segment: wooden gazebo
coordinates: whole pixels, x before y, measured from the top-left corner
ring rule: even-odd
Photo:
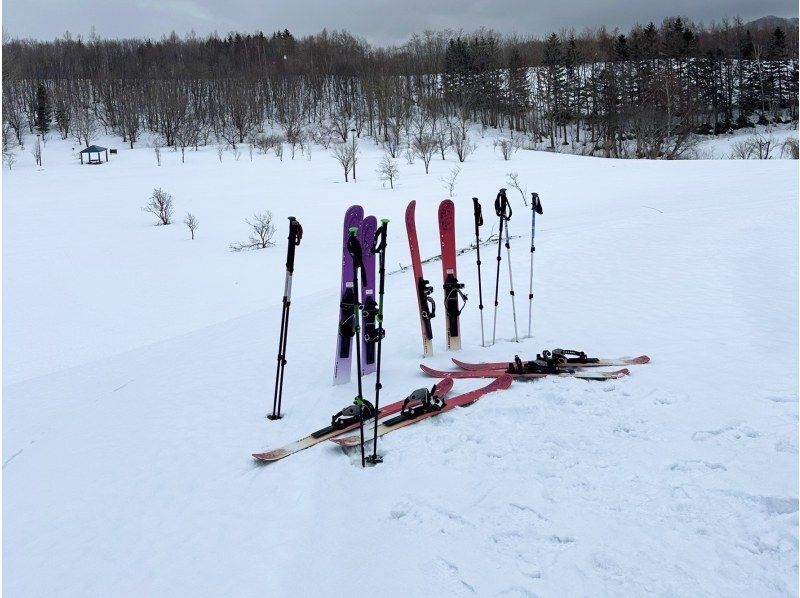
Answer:
[[[105,160],[108,161],[108,149],[104,147],[96,145],[92,145],[80,151],[79,155],[80,155],[81,164],[84,164],[83,155],[86,154],[88,158],[88,164],[102,164],[101,154],[105,152]],[[92,158],[94,154],[96,157]]]

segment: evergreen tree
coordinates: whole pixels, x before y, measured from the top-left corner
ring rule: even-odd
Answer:
[[[44,135],[49,131],[52,118],[52,108],[49,94],[43,83],[39,83],[36,92],[35,108],[34,127],[40,134]]]

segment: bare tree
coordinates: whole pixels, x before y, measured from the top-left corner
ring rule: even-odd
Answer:
[[[468,133],[468,125],[466,120],[457,120],[451,123],[451,145],[457,156],[460,162],[464,162],[469,155],[473,153],[476,147],[472,142]]]
[[[184,220],[184,224],[189,228],[191,235],[191,239],[194,240],[195,236],[195,232],[199,227],[199,223],[196,217],[192,214],[187,212],[186,216]]]
[[[282,163],[283,156],[283,144],[282,139],[278,138],[277,143],[276,141],[272,147],[275,156],[279,158]]]
[[[455,190],[456,180],[460,172],[460,167],[453,167],[447,176],[441,178],[440,181],[444,184],[444,188],[448,190],[449,197],[454,197],[455,195],[454,188]]]
[[[399,177],[399,168],[396,163],[391,157],[391,155],[387,153],[383,157],[379,163],[376,172],[378,173],[380,180],[390,182],[390,188],[393,189],[393,181]]]
[[[168,193],[159,188],[155,188],[147,205],[143,207],[143,211],[150,213],[156,216],[158,220],[157,225],[169,225],[174,212],[173,205],[173,197]]]
[[[84,143],[87,148],[90,144],[91,140],[97,133],[98,127],[94,116],[88,108],[82,107],[77,110],[72,120],[72,129],[75,134],[78,143]]]
[[[260,213],[255,213],[252,220],[248,219],[244,221],[250,226],[251,231],[247,241],[236,243],[229,246],[232,251],[240,251],[254,249],[262,249],[274,245],[272,241],[275,233],[275,228],[272,221],[273,216],[271,211]]]
[[[408,165],[413,165],[415,161],[415,155],[414,151],[410,148],[407,148],[403,155]]]
[[[429,174],[429,165],[433,155],[436,150],[436,141],[431,135],[424,135],[413,139],[412,148],[415,156],[421,158],[424,164],[426,174]]]
[[[345,182],[349,182],[349,173],[354,163],[355,157],[355,153],[353,144],[345,142],[338,143],[333,146],[332,155],[339,163],[342,167],[344,172]]]
[[[4,149],[3,150],[3,162],[7,165],[9,170],[12,170],[12,166],[16,163],[16,158],[17,160],[16,154],[13,150],[13,148]]]
[[[31,153],[33,156],[38,167],[42,165],[42,146],[38,138],[34,144],[31,149]]]
[[[221,144],[218,144],[216,148],[217,153],[219,161],[222,162],[222,158],[224,154],[225,150],[225,145]]]

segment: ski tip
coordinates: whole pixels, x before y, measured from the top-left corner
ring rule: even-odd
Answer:
[[[635,358],[630,361],[631,364],[636,364],[636,365],[649,363],[651,360],[649,356],[645,355],[641,355],[641,356]]]
[[[629,375],[630,375],[630,370],[627,368],[623,368],[612,373],[618,378],[623,377]]]
[[[350,436],[352,437],[337,438],[329,439],[334,443],[341,447],[346,448],[356,446],[360,443],[360,438],[357,436]],[[367,439],[365,437],[365,442]]]
[[[507,389],[512,385],[513,381],[513,377],[508,374],[504,374],[496,378],[494,382],[497,383],[497,389]]]

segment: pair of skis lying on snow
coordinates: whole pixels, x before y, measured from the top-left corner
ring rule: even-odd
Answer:
[[[420,421],[446,412],[458,406],[464,407],[475,402],[486,394],[508,388],[512,382],[510,374],[498,377],[486,386],[460,395],[446,402],[445,397],[453,387],[453,378],[447,377],[435,384],[431,390],[419,389],[403,400],[381,407],[378,414],[380,421],[377,432],[378,436],[382,436],[390,432]],[[326,440],[332,440],[342,446],[358,446],[363,440],[359,434],[342,438],[334,438],[346,432],[357,430],[361,423],[357,421],[342,422],[339,418],[341,412],[333,416],[331,425],[314,432],[308,436],[276,450],[252,455],[255,459],[265,462],[276,461]],[[368,427],[368,422],[364,421],[364,427]],[[371,428],[373,419],[368,421]]]
[[[551,372],[525,372],[524,368],[530,368],[535,362],[522,362],[518,358],[513,362],[468,363],[452,359],[463,371],[442,372],[420,365],[425,373],[443,379],[430,390],[419,389],[403,400],[381,407],[377,415],[380,421],[377,432],[379,436],[446,412],[458,407],[465,407],[472,404],[487,394],[508,388],[515,378],[529,379],[551,375],[576,377],[591,380],[604,380],[620,378],[630,373],[626,368],[609,372],[578,371],[578,368],[591,368],[609,366],[645,364],[651,360],[645,355],[634,358],[608,359],[587,358],[585,354],[572,358],[562,358],[557,365],[561,368]],[[359,434],[337,438],[346,432],[358,429],[361,422],[342,418],[343,411],[333,416],[331,424],[299,440],[278,449],[252,455],[255,459],[264,462],[276,461],[329,439],[344,447],[359,445],[364,440]],[[445,401],[445,397],[452,388],[454,378],[495,378],[488,385]],[[374,421],[363,421],[365,428]]]

